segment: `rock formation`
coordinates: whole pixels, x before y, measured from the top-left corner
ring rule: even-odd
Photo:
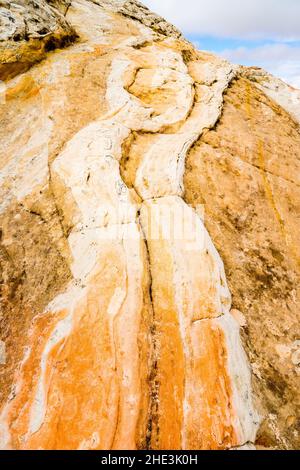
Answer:
[[[6,80],[26,70],[32,65],[46,57],[46,53],[58,47],[66,45],[74,41],[76,34],[72,28],[67,22],[64,17],[70,4],[69,0],[60,0],[59,2],[42,0],[1,0],[0,5],[0,53],[1,57],[0,72],[0,78]],[[57,5],[61,10],[52,7]]]
[[[211,54],[196,51],[177,29],[136,1],[107,0],[0,1],[0,92],[1,153],[0,208],[1,234],[0,449],[233,449],[257,446],[292,449],[299,447],[299,310],[299,250],[297,245],[299,229],[300,93],[262,71],[235,66]]]

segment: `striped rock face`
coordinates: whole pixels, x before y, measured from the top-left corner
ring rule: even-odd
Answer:
[[[4,84],[1,96],[1,262],[3,266],[0,359],[1,380],[0,419],[0,449],[229,449],[254,444],[260,419],[253,403],[250,368],[240,337],[241,317],[233,311],[223,263],[205,226],[205,216],[202,205],[186,203],[184,177],[186,159],[205,131],[214,128],[221,116],[226,90],[242,71],[213,55],[196,52],[174,28],[136,4],[133,17],[129,18],[133,2],[73,0],[64,19],[79,38],[72,46],[49,53],[44,61]]]

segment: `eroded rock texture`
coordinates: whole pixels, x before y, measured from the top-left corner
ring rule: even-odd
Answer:
[[[44,59],[21,75],[24,59],[34,47],[27,37],[16,38],[16,47],[21,48],[14,60],[14,73],[5,75],[6,83],[1,88],[1,213],[0,448],[5,449],[219,449],[253,448],[254,443],[266,447],[295,448],[297,444],[297,379],[299,372],[299,314],[296,307],[299,266],[297,213],[299,209],[298,174],[300,136],[295,92],[292,99],[285,84],[278,85],[260,72],[241,69],[210,54],[197,52],[174,27],[135,1],[83,0],[20,3],[35,24],[44,21],[50,37],[61,29],[72,44],[55,43],[53,52],[43,53],[25,66]],[[14,33],[3,36],[3,49],[10,51]]]
[[[237,316],[244,315],[244,338],[252,365],[255,393],[259,399],[263,421],[257,441],[264,446],[279,446],[285,448],[299,448],[299,364],[297,358],[299,354],[299,276],[300,256],[298,243],[299,237],[299,206],[300,196],[299,185],[300,143],[299,124],[283,109],[270,99],[248,79],[240,78],[233,81],[226,94],[222,116],[215,129],[205,133],[188,155],[185,179],[185,200],[192,205],[205,204],[205,223],[224,261],[233,298],[233,306]]]
[[[47,52],[59,47],[63,47],[68,44],[74,41],[76,37],[76,33],[66,20],[65,15],[70,4],[70,0],[61,0],[57,1],[45,0],[2,0],[0,3],[0,54],[1,58],[0,71],[0,80],[6,80],[28,69],[30,66],[46,57]]]

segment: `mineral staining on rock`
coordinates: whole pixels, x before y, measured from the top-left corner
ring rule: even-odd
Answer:
[[[46,57],[47,52],[52,50],[58,47],[62,47],[73,42],[76,38],[76,33],[65,19],[65,14],[70,2],[62,0],[59,4],[61,11],[51,6],[52,1],[42,0],[14,0],[14,2],[7,0],[2,0],[0,6],[0,55],[1,59],[0,72],[0,80],[6,80],[26,70],[33,64],[41,60]]]
[[[0,404],[0,447],[4,449],[216,449],[240,448],[255,442],[260,419],[253,405],[250,367],[240,339],[240,327],[231,311],[231,298],[222,261],[205,226],[189,175],[191,157],[199,144],[222,117],[225,92],[240,75],[239,68],[209,54],[196,52],[177,30],[135,1],[81,0],[62,2],[49,2],[56,16],[63,15],[64,25],[78,35],[78,41],[64,50],[56,50],[27,72],[7,82],[1,120],[7,138],[2,145],[1,216],[3,228],[1,243],[4,270],[3,309],[4,340],[5,364],[1,365],[3,392]],[[21,251],[19,238],[26,224],[32,237]],[[30,269],[34,288],[23,294]],[[44,233],[44,251],[36,242]],[[24,115],[23,121],[14,114],[16,108]],[[237,305],[234,311],[241,310],[246,315],[245,306]],[[45,292],[37,287],[39,281],[44,286]],[[19,274],[15,264],[23,264]],[[35,269],[29,260],[38,261]],[[197,191],[206,186],[202,181]]]
[[[222,263],[199,217],[178,197],[172,196],[144,202],[141,212],[141,220],[144,231],[147,235],[152,283],[152,298],[155,317],[157,341],[156,380],[159,385],[157,392],[158,396],[157,417],[153,431],[153,448],[217,449],[229,447],[254,440],[256,427],[254,422],[256,418],[250,398],[250,375],[246,360],[239,340],[239,328],[229,313],[231,300],[227,286]],[[189,228],[184,238],[178,234],[184,233],[184,228],[176,227],[176,233],[171,237],[165,231],[167,220],[161,215],[163,211],[174,216],[177,224],[181,222]],[[159,238],[153,237],[154,232],[164,234]],[[194,239],[191,239],[191,227],[194,227]]]
[[[5,365],[6,363],[6,347],[4,342],[2,341],[0,341],[0,363],[1,365]]]
[[[299,170],[300,144],[299,123],[290,115],[264,94],[256,81],[245,79],[244,75],[234,81],[224,97],[223,113],[216,127],[204,135],[188,155],[184,181],[186,202],[196,206],[203,203],[205,210],[205,223],[222,257],[226,268],[235,314],[237,310],[245,317],[246,323],[243,336],[252,365],[254,390],[263,420],[258,436],[258,443],[264,447],[299,448],[299,395],[298,391],[299,373],[292,361],[293,349],[299,337],[299,211]],[[269,78],[269,88],[278,86],[278,81]]]
[[[16,396],[4,410],[3,423],[9,430],[2,439],[9,439],[4,445],[15,448],[36,449],[90,449],[135,448],[137,436],[145,434],[147,413],[147,397],[141,392],[147,389],[148,332],[146,328],[149,321],[147,278],[144,272],[145,250],[137,227],[132,224],[124,228],[118,240],[98,242],[98,230],[94,235],[99,253],[95,261],[95,268],[88,274],[81,269],[80,281],[86,285],[72,285],[49,305],[44,314],[37,317],[33,323],[29,350],[15,388]]]

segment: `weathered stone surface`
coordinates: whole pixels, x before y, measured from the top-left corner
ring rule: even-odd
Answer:
[[[45,57],[44,61],[7,82],[1,90],[0,115],[1,328],[0,343],[0,449],[253,449],[254,443],[267,447],[294,448],[298,445],[296,380],[299,373],[299,316],[296,302],[299,267],[297,243],[299,129],[296,109],[283,83],[277,100],[276,87],[270,78],[254,83],[250,73],[208,53],[197,52],[176,29],[136,1],[84,0],[39,2],[39,10],[29,1],[21,3],[27,14],[15,26],[22,29],[26,18],[44,52],[35,57],[35,43],[23,37],[17,39],[13,75]],[[47,28],[46,37],[60,37],[54,47],[65,45],[64,38],[77,39],[71,46],[46,54],[42,24]],[[3,47],[10,50],[15,32],[7,21],[3,30]],[[251,370],[240,336],[240,331],[252,366]]]
[[[239,339],[239,327],[230,314],[231,298],[227,287],[223,265],[199,217],[179,198],[174,196],[143,203],[141,214],[141,222],[148,244],[152,285],[152,296],[155,324],[156,364],[156,374],[155,379],[158,384],[156,414],[152,431],[152,448],[222,449],[255,440],[256,424],[257,418],[253,409],[250,394],[250,373]],[[168,216],[176,221],[176,227],[168,223]],[[175,233],[171,233],[166,229],[169,225]]]
[[[59,2],[43,0],[2,0],[0,3],[0,80],[6,80],[26,70],[33,64],[41,60],[46,57],[47,52],[59,47],[63,47],[68,44],[74,41],[76,37],[76,33],[66,20],[64,16],[70,2],[60,1]],[[52,7],[59,5],[61,11]]]
[[[35,317],[30,336],[30,346],[18,380],[15,385],[16,397],[4,409],[2,416],[3,427],[2,446],[24,449],[133,449],[142,445],[141,441],[146,434],[148,401],[147,386],[147,360],[149,312],[149,292],[144,267],[145,249],[136,224],[131,224],[120,229],[117,237],[113,231],[110,241],[106,233],[95,232],[93,241],[88,234],[90,244],[94,243],[94,268],[89,272],[90,265],[84,272],[82,265],[89,254],[82,250],[82,240],[73,242],[73,250],[77,248],[75,243],[81,243],[80,254],[73,267],[73,272],[77,277],[75,283],[48,305],[44,313]]]
[[[300,200],[299,183],[300,140],[299,127],[285,111],[267,97],[252,81],[241,78],[232,83],[226,94],[222,116],[216,128],[206,133],[189,154],[185,177],[185,200],[193,205],[204,204],[205,223],[221,255],[225,265],[234,306],[245,318],[243,338],[252,364],[254,384],[261,414],[264,418],[257,442],[266,447],[299,448],[299,391],[299,374],[298,365],[293,364],[293,353],[298,350],[299,326],[299,207]]]
[[[271,75],[262,69],[252,67],[241,67],[241,75],[245,76],[267,95],[284,109],[299,123],[300,119],[300,91],[287,84],[281,80]]]
[[[136,0],[89,0],[99,5],[111,10],[122,14],[137,21],[150,28],[157,33],[178,38],[182,37],[181,32],[173,25],[169,23],[163,18],[156,14],[152,12],[145,6],[140,2]]]

